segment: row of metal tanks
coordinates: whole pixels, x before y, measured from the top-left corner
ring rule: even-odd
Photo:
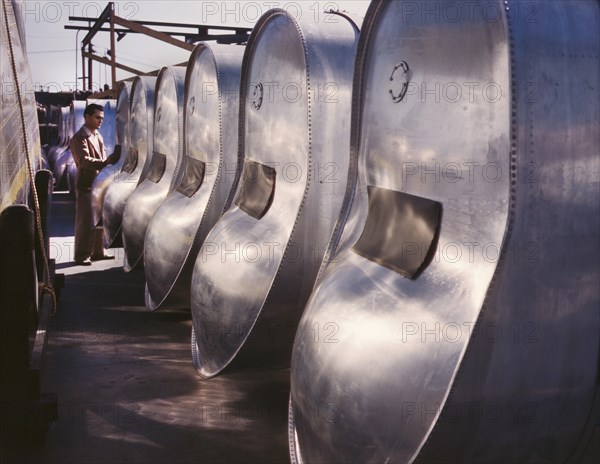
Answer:
[[[104,224],[106,246],[124,245],[124,271],[144,267],[147,308],[190,307],[193,320],[191,350],[196,371],[208,379],[238,361],[291,368],[289,424],[290,457],[295,462],[577,462],[598,424],[600,335],[599,96],[599,6],[597,1],[461,2],[373,1],[363,22],[344,12],[327,12],[318,23],[312,15],[293,16],[282,10],[271,10],[259,19],[246,46],[197,45],[186,68],[164,67],[157,78],[140,77],[120,90],[117,121],[124,125],[121,164],[101,172],[94,187],[96,218]]]

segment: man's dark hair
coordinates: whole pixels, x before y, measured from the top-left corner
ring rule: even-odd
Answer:
[[[104,107],[98,104],[93,103],[88,105],[87,105],[84,111],[84,115],[92,115],[98,110],[104,112]]]

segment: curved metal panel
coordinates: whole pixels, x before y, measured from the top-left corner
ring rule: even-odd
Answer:
[[[177,185],[161,204],[149,223],[144,246],[144,267],[146,279],[146,305],[151,311],[163,306],[189,307],[192,270],[200,247],[208,233],[221,215],[233,184],[238,151],[238,122],[240,77],[244,46],[198,44],[189,61],[186,78],[184,159]]]
[[[153,134],[154,94],[156,82],[156,77],[138,76],[134,80],[130,90],[129,141],[126,145],[126,149],[121,148],[121,157],[119,161],[121,171],[115,174],[114,180],[107,189],[105,196],[102,217],[104,232],[104,242],[106,247],[121,246],[121,229],[123,213],[128,199],[137,186],[139,181],[144,178],[143,171],[151,158],[153,143]],[[127,125],[122,126],[127,135]],[[119,131],[119,123],[116,127]]]
[[[153,179],[147,178],[140,182],[136,189],[129,197],[123,214],[122,227],[122,238],[125,251],[124,268],[126,272],[134,268],[140,261],[143,255],[145,234],[150,220],[158,207],[175,185],[179,165],[182,157],[183,137],[183,114],[185,69],[174,67],[163,67],[156,81],[156,101],[153,130],[153,153],[149,172],[156,172],[157,162],[164,159],[164,167],[157,177]]]
[[[49,148],[47,157],[50,165],[50,170],[54,169],[56,159],[59,153],[63,151],[68,145],[70,134],[68,129],[70,125],[69,118],[69,107],[62,107],[60,109],[58,121],[58,135],[59,139],[56,145],[54,145]]]
[[[274,9],[262,16],[255,27],[246,49],[242,71],[242,104],[240,118],[240,156],[244,161],[237,169],[238,183],[230,201],[231,205],[206,238],[194,268],[191,299],[197,357],[195,361],[199,375],[206,377],[215,375],[228,365],[244,345],[244,353],[264,364],[288,365],[295,328],[313,285],[321,258],[340,208],[346,183],[348,156],[352,74],[358,31],[347,19],[326,14],[327,21],[313,23],[307,13],[298,21],[282,10]]]
[[[57,189],[68,189],[69,183],[67,179],[68,165],[72,165],[72,172],[76,173],[76,169],[70,148],[67,141],[65,150],[57,154],[54,169],[55,184]],[[86,101],[73,100],[70,105],[70,111],[69,118],[70,126],[68,127],[69,133],[69,140],[74,134],[85,123],[84,113],[86,105],[87,107]]]
[[[294,345],[291,372],[290,439],[292,462],[566,462],[599,414],[594,397],[597,388],[600,333],[599,257],[598,188],[599,113],[598,100],[599,11],[597,2],[535,2],[535,10],[521,11],[522,2],[488,2],[474,5],[472,12],[444,18],[431,13],[432,3],[424,2],[384,1],[371,3],[359,48],[354,92],[350,202],[346,202],[325,266],[301,320]],[[432,220],[424,220],[419,208],[398,207],[397,196],[411,195],[442,208],[437,239],[412,238],[415,232],[431,230]],[[394,267],[401,255],[423,259],[424,266],[418,275],[404,274]],[[455,2],[439,2],[438,7],[456,8]],[[375,223],[383,234],[378,247]]]
[[[34,172],[40,167],[42,154],[37,115],[37,109],[33,92],[29,91],[32,87],[31,71],[27,60],[24,43],[20,40],[24,33],[20,16],[15,14],[12,3],[3,1],[0,7],[0,70],[2,86],[0,94],[0,143],[1,153],[0,212],[7,206],[17,203],[27,204],[29,192],[29,176],[25,159],[26,150],[30,154]],[[16,91],[17,85],[20,90],[20,100]],[[23,138],[24,133],[28,139]]]
[[[108,165],[101,170],[96,177],[92,186],[92,215],[94,224],[98,226],[102,224],[102,215],[106,192],[121,170],[122,165],[125,157],[122,154],[127,152],[129,144],[129,123],[130,95],[131,83],[125,82],[120,86],[118,100],[110,100],[105,103],[104,108],[105,119],[100,129],[102,135],[105,143],[106,155],[109,156],[118,150],[121,155],[119,159],[117,163]]]
[[[119,124],[123,125],[128,120],[129,112],[129,93],[127,88],[131,85],[127,83],[121,86],[117,100],[109,100],[104,103],[104,120],[102,125],[99,130],[103,138],[107,157],[112,154],[117,150],[122,150],[123,145],[119,143],[118,132],[118,128]],[[91,191],[92,213],[92,217],[93,223],[97,226],[102,225],[102,212],[106,190],[120,170],[121,159],[115,164],[107,165],[98,174],[94,180]],[[119,110],[121,114],[122,121],[119,121]]]
[[[19,36],[20,44],[24,54],[27,55],[26,31],[25,26],[25,21],[21,9],[21,3],[17,0],[11,0],[12,8],[12,13],[14,16],[16,23],[16,28]]]
[[[86,106],[93,103],[98,104],[104,108],[104,119],[102,124],[98,131],[102,135],[107,155],[113,153],[117,142],[117,100],[108,99],[95,100],[97,99],[87,99]]]
[[[70,120],[71,124],[70,129],[70,137],[72,137],[81,127],[85,122],[84,112],[87,105],[87,101],[73,100],[70,105]]]

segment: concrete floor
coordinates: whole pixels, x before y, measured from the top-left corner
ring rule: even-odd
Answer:
[[[58,193],[52,205],[51,256],[57,260],[57,273],[65,273],[65,286],[61,291],[59,308],[49,327],[42,392],[56,392],[58,399],[58,419],[47,434],[44,446],[38,450],[20,450],[6,462],[29,463],[289,463],[287,436],[287,404],[289,392],[289,369],[239,368],[209,380],[201,380],[196,374],[191,360],[190,345],[191,317],[188,311],[147,311],[144,304],[144,271],[126,274],[122,267],[122,249],[113,250],[116,259],[99,262],[87,267],[75,266],[72,257],[74,203],[64,194]]]

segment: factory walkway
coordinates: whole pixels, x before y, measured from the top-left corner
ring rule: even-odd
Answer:
[[[87,267],[74,265],[72,258],[74,204],[65,193],[54,193],[51,216],[51,257],[56,259],[58,273],[65,273],[65,285],[61,292],[58,312],[50,323],[41,391],[57,393],[58,401],[58,419],[46,435],[46,442],[40,450],[21,450],[9,462],[22,463],[90,464],[95,463],[289,463],[287,437],[287,404],[289,392],[289,369],[240,368],[209,380],[201,380],[194,371],[190,351],[191,316],[188,311],[147,311],[144,304],[144,271],[126,274],[122,267],[123,249],[112,250],[116,259],[98,262]]]

